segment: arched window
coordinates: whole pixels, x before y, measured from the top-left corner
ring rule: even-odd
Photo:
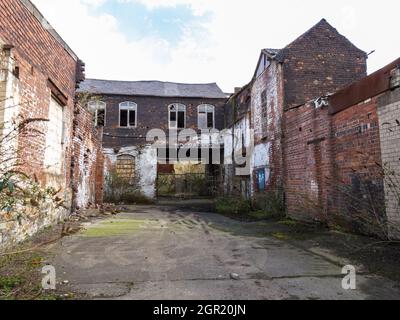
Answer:
[[[106,108],[106,103],[102,101],[93,100],[88,103],[88,105],[89,111],[93,113],[94,118],[94,125],[97,127],[103,127],[105,126]]]
[[[198,107],[198,125],[199,129],[214,129],[215,127],[215,108],[213,105],[203,104],[199,106]]]
[[[122,179],[127,181],[132,182],[135,177],[135,157],[128,155],[121,155],[117,157],[116,170],[117,176]]]
[[[186,128],[186,106],[182,104],[176,103],[178,104],[173,104],[168,107],[169,111],[169,128],[172,129],[182,129]]]
[[[122,127],[137,127],[137,104],[133,102],[124,102],[119,104],[119,126]]]

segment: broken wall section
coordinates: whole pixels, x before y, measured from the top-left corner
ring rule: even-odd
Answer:
[[[74,194],[73,205],[76,209],[88,207],[95,204],[99,205],[102,204],[103,198],[104,170],[104,159],[102,147],[103,128],[99,127],[94,127],[93,114],[79,103],[76,103],[74,114],[73,141],[72,171],[73,181],[73,190]]]

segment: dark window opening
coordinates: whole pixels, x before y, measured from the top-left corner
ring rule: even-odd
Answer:
[[[128,111],[126,110],[120,110],[120,127],[128,127]]]
[[[210,128],[214,128],[214,117],[213,113],[207,113],[207,127]]]
[[[185,112],[181,111],[179,112],[178,113],[178,129],[182,129],[185,128]]]
[[[177,120],[177,116],[176,112],[171,112],[170,115],[170,120],[171,122],[175,122]]]
[[[97,127],[104,127],[105,123],[105,110],[99,110],[96,112],[96,116],[95,123]]]
[[[129,126],[134,127],[136,126],[136,111],[132,110],[130,111],[129,112]]]

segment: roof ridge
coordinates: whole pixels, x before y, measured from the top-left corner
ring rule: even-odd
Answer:
[[[347,41],[361,52],[365,53],[366,55],[366,52],[360,49],[351,41],[345,36],[342,34],[331,24],[324,18],[322,18],[319,22],[314,25],[302,34],[296,38],[282,49],[281,51],[283,51],[287,49],[291,49],[289,47],[311,32],[316,28],[321,25],[324,24],[328,26],[332,29],[336,31],[337,34],[347,40]]]
[[[217,83],[215,82],[197,83],[193,83],[175,82],[171,81],[153,80],[114,80],[102,79],[90,78],[86,78],[85,81],[94,81],[113,82],[120,82],[137,83],[141,82],[142,83],[146,82],[149,83],[153,82],[174,84],[187,85],[217,85]]]

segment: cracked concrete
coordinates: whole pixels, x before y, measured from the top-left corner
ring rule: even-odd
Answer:
[[[358,290],[346,291],[340,287],[344,276],[340,273],[345,264],[352,264],[349,260],[317,247],[302,248],[300,244],[279,240],[261,233],[268,225],[264,222],[239,222],[219,215],[208,213],[185,212],[173,207],[147,206],[149,207],[137,207],[130,212],[88,225],[86,231],[65,239],[51,249],[54,257],[51,262],[56,268],[59,282],[67,280],[69,284],[59,289],[65,292],[73,292],[84,294],[93,299],[155,299],[166,300],[183,299],[216,300],[247,299],[400,299],[398,283],[373,275],[366,274],[360,265],[355,267],[360,271],[357,278]],[[231,280],[232,272],[240,276],[240,280]]]

